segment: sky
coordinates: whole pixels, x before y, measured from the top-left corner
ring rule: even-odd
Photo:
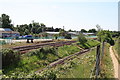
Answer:
[[[94,28],[96,29],[96,25],[99,24],[101,27],[102,28],[106,30],[117,31],[118,29],[118,1],[120,0],[0,0],[0,15],[4,13],[10,16],[11,21],[12,19],[12,24],[17,25],[23,24],[27,24],[32,23],[33,19],[36,22],[43,23],[48,27],[54,26],[52,27],[57,28],[63,28],[64,25],[65,30],[69,30],[70,29],[80,31],[78,30],[84,29],[88,30]]]

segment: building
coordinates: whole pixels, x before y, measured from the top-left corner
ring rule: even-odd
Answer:
[[[21,35],[19,34],[21,33],[14,31],[13,31],[9,28],[0,28],[0,38],[4,38],[11,37],[15,38]]]
[[[88,36],[96,36],[96,34],[94,33],[83,33],[83,35]]]

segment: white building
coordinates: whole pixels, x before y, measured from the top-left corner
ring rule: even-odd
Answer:
[[[9,28],[0,28],[0,38],[12,37],[16,37],[20,35],[20,33],[15,31],[13,31]]]

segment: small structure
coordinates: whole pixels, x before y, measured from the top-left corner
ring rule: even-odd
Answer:
[[[32,44],[33,43],[33,39],[32,35],[27,35],[26,34],[25,39],[27,39],[27,40],[26,44],[27,42],[28,44],[30,39]]]
[[[97,39],[97,37],[95,33],[84,33],[82,34],[86,36],[86,38],[93,39]]]
[[[72,36],[78,36],[79,34],[79,32],[68,32],[68,34],[70,34]]]
[[[96,34],[94,33],[82,33],[86,36],[96,36]]]
[[[13,31],[9,28],[0,28],[0,38],[12,37],[15,38],[20,36],[20,33],[15,31]]]

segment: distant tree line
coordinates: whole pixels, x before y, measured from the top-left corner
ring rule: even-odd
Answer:
[[[32,34],[30,35],[37,34],[47,31],[54,32],[59,32],[61,28],[55,28],[55,29],[52,27],[46,27],[46,25],[42,23],[40,23],[34,22],[29,24],[27,25],[28,24],[20,25],[16,25],[18,26],[14,27],[14,30],[20,32],[21,35],[27,35]]]
[[[8,15],[4,14],[2,14],[0,18],[0,27],[5,28],[9,28],[15,31],[17,31],[21,34],[19,35],[27,35],[32,34],[30,35],[37,34],[41,33],[47,31],[51,32],[49,31],[54,32],[60,32],[60,35],[65,36],[67,36],[64,34],[67,34],[67,31],[63,30],[65,29],[57,28],[53,28],[53,26],[51,27],[45,27],[47,26],[43,23],[34,22],[34,20],[32,23],[28,24],[17,25],[16,27],[12,24],[11,23],[12,21]],[[89,29],[88,31],[84,29],[81,29],[81,33],[95,33],[99,32],[95,29]],[[110,31],[112,35],[112,37],[115,37],[120,36],[120,32],[118,31]],[[72,29],[68,30],[68,32],[73,32],[76,30],[70,30]],[[99,29],[99,26],[98,27]]]

